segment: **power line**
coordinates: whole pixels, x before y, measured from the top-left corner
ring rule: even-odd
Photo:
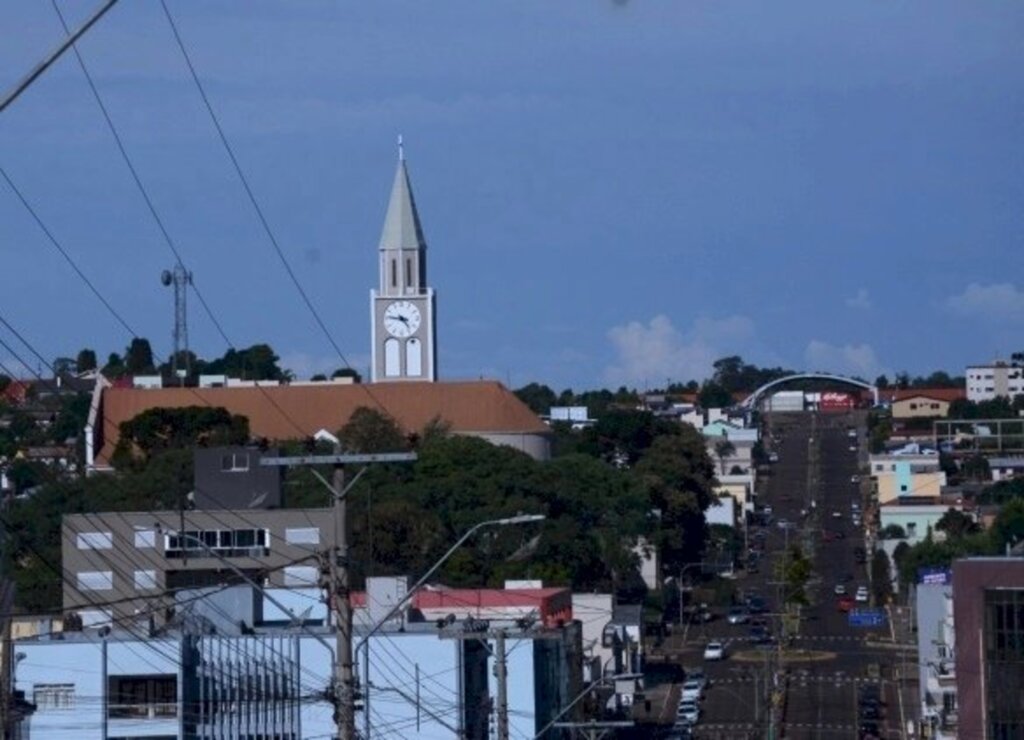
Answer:
[[[188,270],[181,255],[157,210],[131,158],[91,75],[83,57],[75,44],[72,49],[98,106],[137,188],[144,201],[166,244],[183,270]],[[193,281],[192,287],[206,314],[228,346],[233,345],[199,289]],[[56,0],[50,1],[66,33],[71,33]]]

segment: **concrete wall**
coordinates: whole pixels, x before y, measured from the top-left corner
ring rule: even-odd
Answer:
[[[901,463],[896,465],[895,473],[872,473],[876,481],[879,504],[891,503],[903,498],[938,498],[947,481],[945,473],[941,471],[917,473],[913,471],[909,463]]]
[[[549,460],[551,456],[551,449],[550,438],[547,434],[507,433],[484,433],[472,434],[466,433],[465,436],[477,436],[495,445],[511,447],[525,453],[536,460],[542,461]]]

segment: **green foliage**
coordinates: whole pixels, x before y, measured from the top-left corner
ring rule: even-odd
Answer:
[[[714,448],[716,457],[718,458],[722,474],[725,475],[725,467],[726,459],[736,452],[735,445],[726,437],[715,443]]]
[[[890,383],[888,378],[885,374],[878,376],[875,380],[875,385],[878,389],[883,390],[888,388]]]
[[[884,452],[886,443],[892,435],[892,424],[891,417],[887,414],[883,414],[873,411],[868,414],[867,426],[868,424],[868,433],[869,451],[873,454],[878,454]]]
[[[906,550],[904,555],[897,565],[899,572],[900,583],[905,585],[915,583],[919,568],[948,567],[957,558],[995,554],[999,550],[993,546],[992,536],[985,532],[980,532],[957,539],[949,539],[939,543],[929,537]]]
[[[388,416],[377,410],[366,407],[360,407],[355,410],[346,424],[337,434],[343,450],[353,453],[376,453],[405,451],[409,449],[409,441],[392,417]]]
[[[546,385],[533,382],[514,391],[515,395],[533,411],[539,415],[544,415],[548,414],[552,406],[558,405],[558,399],[554,391]]]
[[[803,605],[808,604],[806,593],[806,586],[812,571],[811,563],[805,556],[800,545],[792,545],[785,561],[782,574],[785,586],[784,602],[788,604]]]
[[[731,394],[737,392],[751,392],[770,381],[793,374],[791,370],[787,370],[780,367],[770,368],[762,368],[744,362],[740,356],[729,356],[713,362],[714,373],[711,381],[729,395],[729,402],[717,406],[732,405],[732,399]]]
[[[113,464],[119,469],[130,467],[138,468],[154,456],[167,450],[209,446],[246,444],[249,440],[249,423],[247,417],[230,414],[224,407],[207,407],[192,406],[180,408],[155,408],[147,410],[120,425],[120,437],[112,457]]]
[[[84,348],[78,352],[75,362],[77,372],[81,373],[97,369],[97,357],[94,350],[88,348]]]
[[[953,419],[1011,419],[1018,418],[1018,411],[1013,402],[1005,397],[998,397],[992,400],[973,402],[966,399],[956,399],[950,405],[948,418]]]
[[[335,370],[331,375],[331,379],[344,378],[352,378],[354,383],[362,383],[362,377],[359,372],[349,367],[343,367]]]
[[[983,504],[1001,504],[1019,498],[1024,498],[1024,478],[1014,478],[997,482],[983,489],[977,499],[978,503]]]
[[[220,374],[248,380],[286,380],[289,376],[278,366],[279,358],[269,345],[260,343],[240,350],[231,348],[220,358],[207,363],[200,363],[200,367],[195,370],[208,374]]]
[[[698,394],[698,404],[703,408],[723,408],[732,406],[734,402],[732,396],[728,390],[719,383],[713,380],[709,380],[704,382]]]
[[[682,433],[682,426],[675,422],[661,419],[646,411],[623,410],[611,410],[599,418],[595,425],[583,430],[579,447],[580,451],[616,465],[632,466],[651,445],[657,437]]]
[[[130,344],[126,351],[124,361],[126,372],[133,375],[138,374],[154,374],[156,371],[154,364],[152,349],[148,340],[144,338],[137,337],[132,339]]]
[[[903,527],[897,524],[889,524],[879,532],[879,538],[884,540],[887,539],[906,539],[906,533]]]
[[[993,524],[991,531],[994,549],[998,552],[1003,551],[1006,546],[1014,546],[1024,541],[1024,499],[1017,498],[1009,501],[1003,505]]]
[[[108,378],[115,379],[124,376],[127,371],[121,356],[116,353],[110,353],[106,363],[101,370],[102,374]]]
[[[884,550],[879,549],[874,552],[871,563],[872,588],[876,606],[888,603],[892,596],[892,568],[889,557]]]
[[[936,529],[945,532],[949,538],[961,538],[967,535],[975,533],[979,531],[979,527],[972,517],[958,510],[951,507],[947,511],[936,523]]]

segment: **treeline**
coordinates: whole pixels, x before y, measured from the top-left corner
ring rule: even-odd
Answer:
[[[519,452],[474,438],[451,435],[437,422],[411,435],[397,428],[391,419],[369,409],[360,409],[338,434],[345,448],[354,451],[414,449],[419,457],[413,464],[372,466],[350,492],[350,515],[353,526],[353,564],[357,585],[365,575],[422,574],[464,532],[481,521],[524,513],[542,513],[548,518],[540,524],[484,530],[448,561],[438,578],[454,586],[500,586],[506,578],[533,578],[586,590],[607,590],[634,598],[643,591],[635,547],[640,536],[661,555],[663,567],[673,570],[699,559],[710,543],[704,515],[713,498],[714,469],[700,434],[687,426],[662,423],[649,413],[611,410],[594,429],[567,433],[564,453],[549,462],[539,462]],[[60,609],[61,515],[82,512],[172,510],[184,505],[192,488],[192,449],[197,446],[241,442],[249,438],[248,421],[219,409],[197,407],[189,409],[153,409],[122,425],[115,473],[42,483],[31,496],[14,498],[4,516],[7,535],[2,559],[16,582],[19,608],[35,611]],[[286,475],[285,494],[288,507],[328,506],[327,491],[309,469],[294,469]],[[307,449],[302,442],[286,445],[288,453]]]

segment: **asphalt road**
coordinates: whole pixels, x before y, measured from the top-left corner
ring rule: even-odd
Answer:
[[[836,584],[844,585],[851,597],[860,585],[869,586],[867,564],[855,564],[854,547],[864,545],[864,525],[854,526],[851,515],[854,501],[864,510],[862,487],[851,480],[867,460],[862,412],[838,414],[772,414],[765,445],[780,455],[758,497],[758,503],[771,505],[775,522],[764,530],[765,552],[758,574],[743,574],[736,580],[739,591],[760,594],[769,604],[768,622],[774,635],[787,645],[786,650],[757,648],[749,640],[749,625],[729,625],[724,618],[687,628],[685,644],[676,643],[677,658],[689,667],[704,667],[712,683],[704,699],[702,716],[695,733],[697,737],[724,740],[768,737],[772,725],[777,736],[802,740],[861,737],[857,694],[870,684],[877,686],[884,702],[879,727],[883,738],[900,738],[901,719],[889,679],[896,656],[889,628],[871,629],[850,626],[848,615],[837,608]],[[788,549],[798,545],[812,564],[813,572],[805,593],[809,602],[797,620],[783,620],[778,613],[786,599],[779,574],[787,561]],[[704,663],[701,649],[708,639],[721,639],[728,647],[725,661]],[[850,428],[857,429],[856,439],[847,435]],[[780,519],[791,525],[780,529]]]

